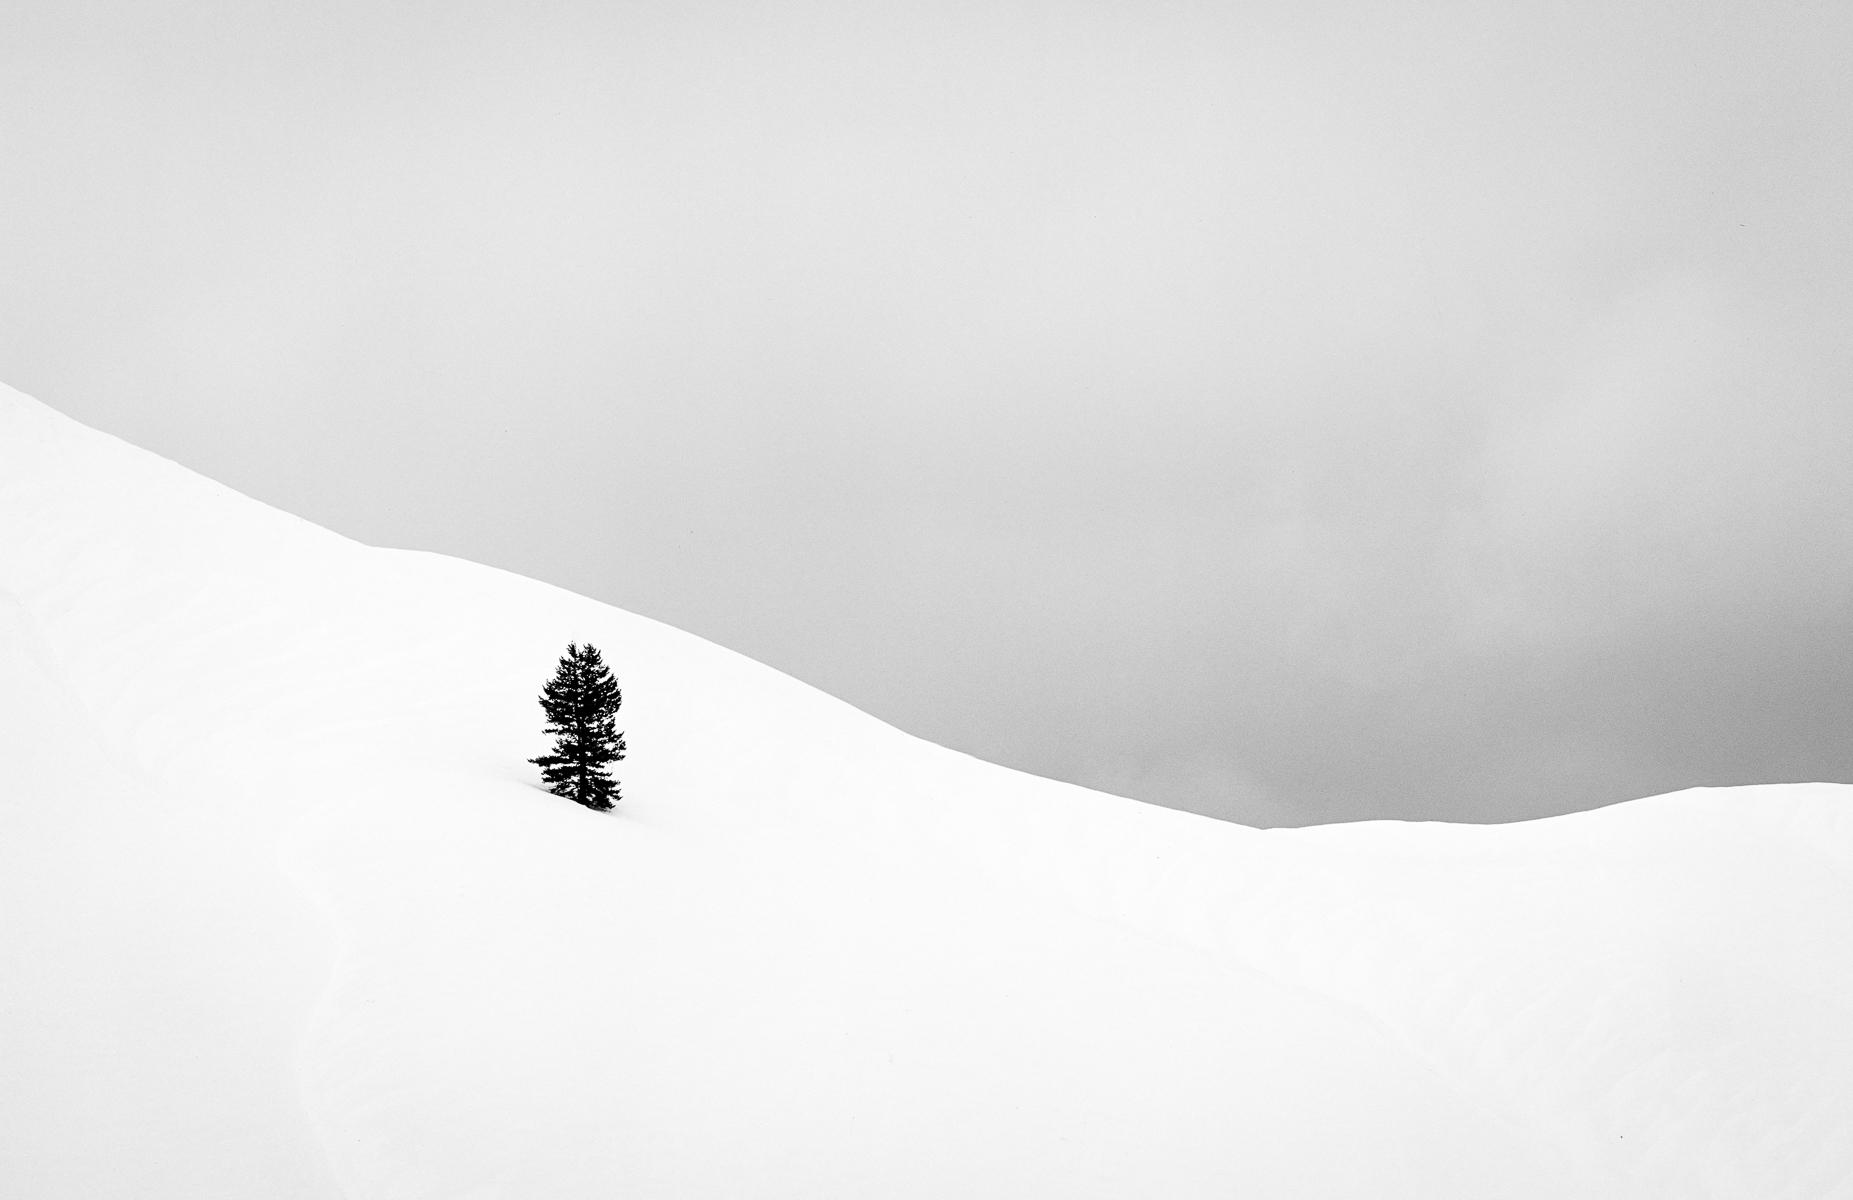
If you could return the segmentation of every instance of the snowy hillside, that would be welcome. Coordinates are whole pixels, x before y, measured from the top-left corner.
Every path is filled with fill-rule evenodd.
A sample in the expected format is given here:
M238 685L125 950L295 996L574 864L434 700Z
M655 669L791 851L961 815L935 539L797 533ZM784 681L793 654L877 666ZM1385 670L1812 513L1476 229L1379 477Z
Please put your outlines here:
M916 740L776 672L672 629L541 584L442 556L366 548L274 511L0 388L0 1195L24 1198L759 1198L894 1197L1853 1198L1853 789L1822 785L1695 791L1527 825L1475 827L1383 823L1264 833L1016 774ZM543 749L535 693L569 639L595 641L622 677L630 752L619 810L596 815L539 791L525 759Z

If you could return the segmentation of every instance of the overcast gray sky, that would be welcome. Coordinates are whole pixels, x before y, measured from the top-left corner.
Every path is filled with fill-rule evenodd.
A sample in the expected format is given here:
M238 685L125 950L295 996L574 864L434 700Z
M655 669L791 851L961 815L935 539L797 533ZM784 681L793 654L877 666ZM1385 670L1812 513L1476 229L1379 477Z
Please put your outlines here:
M362 541L443 550L546 579L689 629L810 681L918 735L1034 772L1265 825L1385 816L1501 821L1701 784L1853 776L1853 4L1823 3L1023 3L38 3L0 9L0 377L72 415Z

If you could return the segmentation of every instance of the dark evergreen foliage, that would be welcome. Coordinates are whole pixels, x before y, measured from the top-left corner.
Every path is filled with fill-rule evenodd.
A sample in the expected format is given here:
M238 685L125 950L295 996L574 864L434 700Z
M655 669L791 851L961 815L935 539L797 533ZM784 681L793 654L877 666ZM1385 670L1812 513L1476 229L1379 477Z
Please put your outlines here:
M615 729L615 719L623 698L617 682L596 646L571 643L538 700L547 717L546 732L554 738L554 752L529 760L542 768L543 778L553 793L599 811L609 810L621 798L618 787L609 774L609 765L624 758L625 742L623 733Z

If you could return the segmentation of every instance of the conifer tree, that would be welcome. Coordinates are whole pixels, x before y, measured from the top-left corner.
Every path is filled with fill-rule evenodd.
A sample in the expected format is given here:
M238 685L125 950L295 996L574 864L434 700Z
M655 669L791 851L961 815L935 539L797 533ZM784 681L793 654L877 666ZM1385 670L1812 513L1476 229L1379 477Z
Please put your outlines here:
M598 811L610 810L621 795L609 772L609 764L624 759L625 742L623 733L615 729L615 718L623 698L617 682L596 646L573 643L559 660L555 674L544 686L539 702L547 717L545 731L554 738L554 752L528 760L542 768L543 778L553 793Z

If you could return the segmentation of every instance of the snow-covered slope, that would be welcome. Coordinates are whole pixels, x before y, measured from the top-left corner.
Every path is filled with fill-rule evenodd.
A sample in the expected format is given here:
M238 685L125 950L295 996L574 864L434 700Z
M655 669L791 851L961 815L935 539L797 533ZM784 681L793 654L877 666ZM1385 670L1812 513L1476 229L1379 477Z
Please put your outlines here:
M791 679L678 631L534 582L439 556L365 548L274 511L0 389L0 1190L8 1197L664 1197L1409 1197L1853 1197L1853 791L1825 785L1685 793L1511 827L1366 824L1263 833L1024 776L917 741ZM593 640L621 674L631 752L618 811L596 815L540 792L524 759L542 749L534 696L568 639Z

